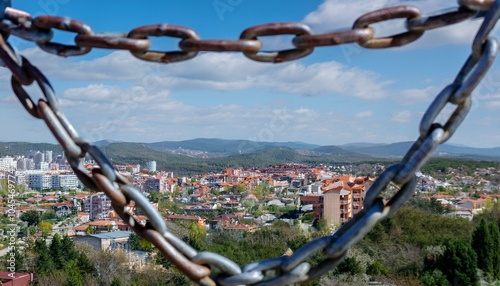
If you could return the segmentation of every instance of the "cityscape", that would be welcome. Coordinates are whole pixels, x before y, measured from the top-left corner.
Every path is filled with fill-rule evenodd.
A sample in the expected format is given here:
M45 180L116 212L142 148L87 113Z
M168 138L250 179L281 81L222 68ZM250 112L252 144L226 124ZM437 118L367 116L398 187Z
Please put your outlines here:
M196 228L207 237L219 233L235 236L262 232L269 227L284 224L310 236L316 233L332 233L362 210L366 192L377 178L388 167L388 162L371 163L310 165L294 163L248 168L229 167L217 172L178 177L172 172L157 169L157 161L146 161L141 164L117 165L113 167L147 197L153 206L169 224L181 228ZM124 262L128 267L139 271L155 265L153 248L141 246L129 225L125 223L114 210L110 199L102 192L86 189L73 172L64 155L48 150L32 150L25 154L0 157L0 177L4 182L13 181L18 192L13 209L6 187L3 183L3 205L0 209L5 217L18 221L16 228L17 236L24 245L31 239L44 239L48 244L63 237L69 237L73 243L89 245L95 251L118 251L124 254ZM461 166L455 169L450 167L428 173L418 172L417 193L414 199L441 209L440 216L450 219L472 223L477 215L482 216L496 204L500 195L500 170L495 162L483 162L481 166L474 168ZM132 201L126 208L140 224L145 224L148 218ZM99 165L92 160L85 160L84 166L90 174ZM388 197L399 189L396 185L392 185L381 195ZM8 240L7 228L0 228L0 234ZM34 279L32 274L18 279ZM282 255L294 252L289 247Z
M163 286L214 285L397 286L500 286L500 115L500 66L495 59L500 49L498 27L500 1L485 0L431 1L372 0L250 1L233 0L128 2L102 1L20 1L0 0L0 77L3 83L0 95L0 286Z

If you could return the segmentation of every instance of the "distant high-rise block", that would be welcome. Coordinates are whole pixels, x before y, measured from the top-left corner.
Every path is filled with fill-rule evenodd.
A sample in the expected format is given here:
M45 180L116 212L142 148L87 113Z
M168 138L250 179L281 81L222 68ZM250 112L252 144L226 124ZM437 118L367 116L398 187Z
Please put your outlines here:
M52 163L53 159L53 152L51 151L45 151L44 156L45 154L44 162L51 163Z
M152 172L156 172L156 161L149 161L145 163L145 165L146 169Z

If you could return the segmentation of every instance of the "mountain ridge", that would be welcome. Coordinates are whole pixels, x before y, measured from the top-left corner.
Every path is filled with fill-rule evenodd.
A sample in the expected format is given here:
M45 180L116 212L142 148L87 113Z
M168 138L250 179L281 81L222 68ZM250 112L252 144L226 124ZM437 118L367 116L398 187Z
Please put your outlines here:
M315 164L329 164L399 160L409 149L413 142L398 142L389 144L357 142L338 146L333 145L323 146L300 142L258 142L247 140L236 140L209 138L198 138L184 141L163 141L150 143L132 142L121 142L110 140L102 140L94 143L107 155L114 164L143 164L147 161L156 160L158 169L169 170L182 174L187 173L200 173L214 171L229 167L259 167L276 164L294 163ZM444 144L439 146L433 157L452 158L494 161L500 161L500 147L490 148L479 148ZM58 154L63 154L60 145L46 143L10 142L0 142L0 156L27 155L28 150L51 150Z

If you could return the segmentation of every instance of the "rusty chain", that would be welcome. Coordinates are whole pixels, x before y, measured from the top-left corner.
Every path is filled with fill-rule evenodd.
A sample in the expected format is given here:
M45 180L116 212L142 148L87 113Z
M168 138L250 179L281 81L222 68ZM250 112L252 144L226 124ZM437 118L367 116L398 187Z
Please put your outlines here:
M299 59L312 53L316 47L355 43L367 48L385 48L406 45L420 38L425 31L446 26L476 17L484 17L485 10L491 6L492 0L459 0L459 6L448 10L439 11L431 15L422 15L417 7L406 5L384 8L366 14L358 18L350 29L322 34L314 34L307 24L293 22L264 24L245 29L237 40L201 39L197 32L187 27L165 24L157 24L138 27L126 33L110 33L94 32L90 26L82 22L65 17L53 16L39 16L33 19L28 13L11 8L6 8L5 17L0 23L0 30L7 33L35 43L46 52L66 57L86 54L94 48L128 50L137 58L148 61L167 63L187 60L196 57L199 52L241 52L247 57L255 61L275 63ZM406 31L399 34L380 38L375 37L375 30L369 25L397 18L406 18ZM278 36L280 35L295 35L290 42L294 49L275 51L262 51L262 43L258 38L264 36ZM179 39L178 50L170 51L157 51L149 50L151 43L150 37L171 37ZM76 33L73 45L51 42L56 29Z
M0 60L12 73L11 82L13 91L30 115L45 122L64 150L69 163L77 176L88 188L104 192L111 199L114 210L138 234L151 242L179 269L193 281L201 285L281 285L307 282L320 276L340 263L350 247L362 238L379 221L392 214L413 194L416 184L415 172L425 163L437 146L450 138L469 112L471 105L471 93L491 66L498 51L498 41L489 36L500 15L500 0L458 0L458 7L423 16L418 8L406 5L380 9L361 16L354 22L352 29L322 34L314 34L308 26L302 23L275 23L256 26L244 30L238 40L202 40L196 32L186 27L163 24L138 27L128 33L96 33L87 24L69 18L53 16L40 16L33 19L28 13L8 7L0 24ZM422 118L419 129L419 136L400 163L391 166L382 173L366 193L363 209L332 235L319 238L304 245L290 256L273 258L249 264L241 267L226 257L210 252L199 252L168 231L164 220L142 193L117 171L99 148L82 138L68 120L60 108L54 90L44 75L24 57L16 52L6 40L10 34L35 43L44 51L61 56L83 55L95 48L129 50L135 57L148 61L167 63L189 60L202 51L223 52L229 51L241 52L247 57L256 61L276 63L298 59L311 54L316 47L355 43L367 48L385 48L406 45L420 38L425 31L450 25L472 18L485 18L474 40L471 53L453 82L445 87L436 97ZM381 38L375 37L375 31L371 24L397 18L406 18L406 31L399 34ZM292 40L293 49L278 51L261 51L262 43L258 37L287 34L296 35ZM179 38L179 51L150 51L150 36L163 36ZM51 42L55 30L63 30L76 33L74 46ZM145 211L148 221L145 225L140 224L125 208L131 200ZM401 188L386 204L379 195L391 182ZM35 83L40 87L44 97L35 102L23 87ZM444 125L435 121L448 103L457 106ZM83 165L82 158L88 155L100 166L89 172ZM307 261L313 254L323 252L325 259L313 267ZM211 275L211 267L219 269L220 275ZM270 278L265 275L271 270L278 274Z

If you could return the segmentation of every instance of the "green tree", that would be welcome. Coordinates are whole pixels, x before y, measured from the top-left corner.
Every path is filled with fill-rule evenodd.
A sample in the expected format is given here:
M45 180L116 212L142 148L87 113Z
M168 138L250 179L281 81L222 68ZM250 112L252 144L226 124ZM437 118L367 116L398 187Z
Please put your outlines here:
M151 242L147 241L147 240L140 237L136 234L135 233L131 233L129 237L129 241L128 242L132 250L149 251L151 251L152 247L152 246Z
M63 258L65 254L62 251L62 245L61 240L59 234L56 233L53 238L49 248L52 259L57 270L58 269L62 269L63 263Z
M41 221L38 225L39 230L41 231L43 236L46 237L51 234L52 230L52 224L46 221Z
M69 237L68 235L65 235L61 241L61 253L65 255L63 255L63 260L67 260L72 257L74 257L76 253L73 242Z
M45 221L43 220L48 220L55 219L56 217L56 215L54 211L53 210L49 210L45 212L41 215L40 220Z
M112 281L110 285L113 286L120 286L122 285L120 279L118 277L114 276Z
M189 225L189 233L187 237L185 239L192 247L198 250L201 250L203 245L202 241L203 239L206 235L206 229L202 227L195 222L194 222Z
M379 261L375 261L375 262L369 265L367 269L367 274L369 275L373 275L377 276L381 275L386 276L388 275L388 271L386 267L380 262Z
M238 184L237 186L233 187L233 190L232 190L234 194L243 194L246 190L246 185L242 184Z
M71 260L64 264L64 274L66 275L67 279L65 286L83 286L83 277L79 269L76 261L75 260Z
M500 232L498 224L495 222L490 222L489 225L489 230L491 235L492 241L492 247L490 251L492 255L493 269L493 276L496 280L500 279Z
M86 227L86 234L89 235L94 233L94 230L92 226L91 225L88 225L87 229Z
M76 258L78 269L79 269L81 273L89 274L95 276L97 276L97 272L95 267L93 263L87 256L84 252L80 251L78 253L75 249L74 251L77 253Z
M479 279L477 272L477 258L476 254L469 243L464 240L454 240L446 243L446 249L443 254L438 260L437 264L438 268L447 278L452 285L478 285Z
M368 239L376 243L381 243L388 240L387 239L388 235L386 234L384 226L380 223L377 223L368 233L366 236L366 239Z
M35 242L34 249L37 255L36 266L35 266L37 274L47 274L52 272L55 268L53 260L45 241L46 240L38 239Z
M477 265L479 269L483 270L485 274L492 275L493 273L493 253L492 248L494 247L492 238L486 221L482 219L479 224L474 231L472 237L472 247L477 255Z
M360 265L358 261L353 257L347 257L341 262L335 270L336 273L349 273L350 275L354 275L362 273L362 270Z
M27 236L31 236L35 234L37 231L36 227L34 226L29 226L27 229Z
M20 218L22 221L26 221L28 224L28 226L33 226L38 225L41 219L39 212L34 210L31 210L27 211L22 214L21 214Z
M422 273L419 277L419 279L422 283L425 286L448 286L449 284L446 277L440 270L436 269L435 269L431 271L426 271Z
M149 192L149 198L151 202L156 203L158 202L162 195L161 194L161 193L155 190Z
M132 250L139 250L140 246L139 239L140 241L140 237L135 233L131 233L129 236L128 244Z
M26 271L25 258L26 257L25 253L20 251L18 246L16 245L13 252L14 254L15 268L16 272L24 272ZM11 265L8 264L10 264L8 260L11 256L11 252L7 252L5 256L2 257L2 262L1 260L2 265L5 268Z

